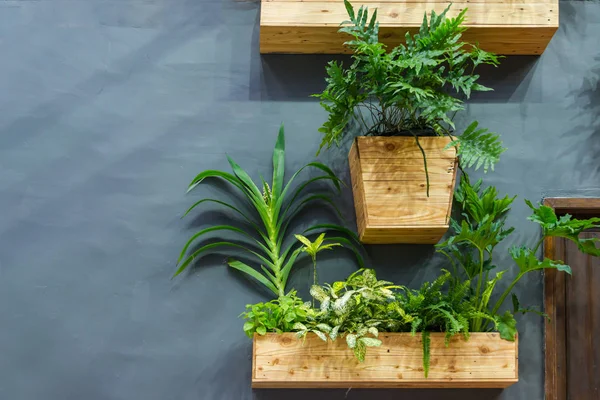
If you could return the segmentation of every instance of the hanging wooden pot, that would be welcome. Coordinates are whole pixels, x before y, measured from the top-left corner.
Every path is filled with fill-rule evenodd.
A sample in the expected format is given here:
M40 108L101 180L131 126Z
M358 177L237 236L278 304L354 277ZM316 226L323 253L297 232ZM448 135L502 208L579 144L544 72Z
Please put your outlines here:
M362 243L370 244L408 243L417 244L436 244L448 229L454 188L457 171L457 159L455 147L445 148L451 139L447 137L419 137L419 143L425 152L430 183L428 196L423 154L414 137L356 137L349 154L349 161L359 237Z

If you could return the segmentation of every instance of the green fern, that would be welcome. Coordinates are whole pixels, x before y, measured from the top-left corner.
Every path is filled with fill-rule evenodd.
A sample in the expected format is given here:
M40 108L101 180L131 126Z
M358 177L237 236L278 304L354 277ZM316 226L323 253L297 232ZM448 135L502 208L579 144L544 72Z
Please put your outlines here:
M341 142L355 121L365 135L411 135L416 136L433 133L440 136L451 136L456 130L453 120L455 114L465 109L463 99L471 96L472 92L492 90L478 83L479 76L473 72L477 66L484 64L498 65L498 57L461 40L464 27L466 8L453 18L446 17L449 7L440 14L432 13L430 18L425 14L419 32L413 35L406 33L406 42L388 52L385 45L379 42L379 28L376 10L370 17L368 8L360 7L357 13L349 2L344 0L349 19L343 22L339 31L352 37L345 44L352 52L352 64L344 68L343 63L332 62L327 65L326 89L321 93L314 95L328 114L328 119L319 130L324 136L319 150ZM451 144L458 146L458 152L462 165L487 170L493 168L503 150L497 135L480 128L474 123ZM427 181L429 177L424 153L424 164Z
M456 146L458 151L457 153L461 160L462 167L469 168L473 167L476 170L483 166L484 172L487 172L489 169L494 170L494 166L499 160L501 154L506 150L502 145L499 135L489 132L488 129L482 128L477 129L479 123L475 121L468 126L466 130L446 147Z

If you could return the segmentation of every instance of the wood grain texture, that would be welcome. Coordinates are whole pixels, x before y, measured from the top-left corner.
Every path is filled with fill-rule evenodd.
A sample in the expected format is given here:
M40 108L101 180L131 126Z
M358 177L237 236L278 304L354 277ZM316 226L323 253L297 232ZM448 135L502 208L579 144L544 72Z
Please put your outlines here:
M430 196L426 191L426 180L422 154L413 137L357 137L351 149L349 158L359 237L362 242L372 244L397 243L436 244L447 230L457 169L456 148L444 149L451 139L444 137L422 137L419 141L427 156L430 184Z
M420 387L457 388L461 387L478 388L494 387L499 388L510 386L518 381L518 342L503 341L497 333L474 333L467 342L461 337L454 337L447 348L444 343L444 335L440 333L431 333L431 364L428 378L424 377L422 363L422 344L420 335L413 336L408 333L395 333L381 334L382 346L368 349L364 363L358 362L344 340L324 342L315 335L310 334L305 341L296 338L294 333L255 335L254 346L252 384L254 388L385 388Z
M574 242L569 241L565 242L565 263L572 266L573 270L572 276L566 276L566 337L567 359L566 371L567 381L567 399L588 400L596 400L600 398L600 347L595 343L600 334L600 303L597 296L597 289L600 285L600 259L580 252ZM583 232L580 237L587 239L600 239L600 232Z
M545 0L530 2L524 0L492 1L474 1L453 3L448 15L453 16L468 7L466 25L468 29L463 36L465 41L479 44L483 49L500 54L524 54L537 55L541 54L558 28L558 0ZM340 23L348 18L342 1L296 0L261 0L261 16L260 49L261 53L348 53L343 44L349 37L337 32ZM391 48L404 42L405 32L415 33L420 25L425 12L429 13L433 10L439 13L450 3L446 1L428 1L368 0L354 5L364 4L372 10L377 8L380 25L380 40Z
M545 399L550 400L568 400L568 390L567 375L568 371L567 326L567 292L568 284L566 274L550 269L544 271L544 311L550 317L545 322ZM570 214L577 218L588 218L594 216L600 216L600 198L545 198L543 204L553 208L558 216ZM560 238L546 238L544 242L544 257L567 262L565 240ZM577 274L577 267L573 264L574 274Z

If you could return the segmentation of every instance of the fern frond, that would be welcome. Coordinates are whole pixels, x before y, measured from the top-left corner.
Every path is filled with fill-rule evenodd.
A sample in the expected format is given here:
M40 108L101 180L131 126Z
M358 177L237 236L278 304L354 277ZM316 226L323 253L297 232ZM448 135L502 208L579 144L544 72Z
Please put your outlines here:
M506 149L502 146L502 142L497 134L490 132L485 128L481 128L477 129L479 122L475 121L468 126L464 133L451 142L447 147L453 146L457 146L457 153L463 167L468 168L474 167L475 171L483 166L484 172L487 172L489 169L494 170L494 166L499 160L500 156Z

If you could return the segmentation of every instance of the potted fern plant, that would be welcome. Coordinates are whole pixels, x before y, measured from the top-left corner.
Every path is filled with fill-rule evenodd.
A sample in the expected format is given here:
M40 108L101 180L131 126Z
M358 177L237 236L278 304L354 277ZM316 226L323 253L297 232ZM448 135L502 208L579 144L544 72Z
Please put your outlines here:
M352 39L344 44L352 51L352 64L344 69L343 63L332 61L327 65L326 89L317 96L329 117L319 130L323 136L320 150L339 143L356 126L364 136L357 137L350 151L349 159L360 240L365 243L437 243L447 230L457 167L457 155L461 167L492 169L504 150L498 136L472 122L459 136L453 121L454 114L464 109L463 98L469 98L472 92L492 90L476 82L479 77L474 71L480 64L498 65L498 57L461 40L466 9L453 18L446 18L447 9L438 16L434 11L428 21L426 14L418 34L406 33L406 43L390 50L380 42L376 11L368 18L368 9L361 7L356 14L353 6L345 0L349 21L345 21L339 31L351 35Z

